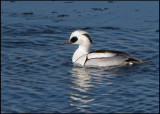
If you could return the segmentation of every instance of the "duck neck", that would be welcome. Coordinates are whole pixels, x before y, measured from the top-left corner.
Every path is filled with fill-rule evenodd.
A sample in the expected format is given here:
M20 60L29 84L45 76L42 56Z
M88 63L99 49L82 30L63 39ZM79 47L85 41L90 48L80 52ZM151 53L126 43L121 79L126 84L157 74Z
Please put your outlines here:
M76 59L77 61L80 57L89 53L90 45L85 46L87 45L79 45L79 47L74 53L72 60L72 62L76 62Z

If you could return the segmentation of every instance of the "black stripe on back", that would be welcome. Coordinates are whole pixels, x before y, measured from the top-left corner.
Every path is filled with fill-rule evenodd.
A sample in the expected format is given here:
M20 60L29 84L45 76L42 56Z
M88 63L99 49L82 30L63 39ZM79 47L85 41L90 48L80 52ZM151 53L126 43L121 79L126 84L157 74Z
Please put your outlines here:
M113 53L119 55L128 55L128 54L120 51L108 50L96 50L98 51L93 51L89 53L104 53L108 52L109 53Z

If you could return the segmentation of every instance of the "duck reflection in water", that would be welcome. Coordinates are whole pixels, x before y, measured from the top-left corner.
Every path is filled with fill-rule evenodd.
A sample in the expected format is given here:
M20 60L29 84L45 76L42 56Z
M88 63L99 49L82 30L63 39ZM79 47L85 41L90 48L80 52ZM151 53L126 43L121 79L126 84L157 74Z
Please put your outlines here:
M73 84L69 87L73 90L70 93L70 98L72 99L70 103L71 106L76 106L77 111L78 110L85 111L85 109L88 109L95 100L96 100L94 96L95 92L96 91L92 89L97 87L94 86L96 86L95 82L101 83L101 82L103 79L104 73L106 77L107 76L108 76L106 71L103 70L105 69L89 68L85 68L73 67L71 73L72 73L73 81L72 80ZM105 82L109 84L111 84L110 80L109 82Z
M68 85L70 86L71 90L69 93L70 99L71 97L70 105L76 107L74 111L76 112L76 110L84 112L89 112L90 107L95 106L100 106L101 104L101 102L112 102L110 101L112 98L112 94L115 94L115 90L116 92L119 87L120 86L123 88L127 87L126 86L126 81L130 81L129 75L127 74L130 74L131 70L134 71L136 70L136 67L129 68L127 67L122 67L120 66L119 68L115 67L104 68L85 68L73 67L70 73L72 74L72 84ZM121 74L124 74L124 76L119 75ZM109 107L109 105L105 106L108 107ZM94 110L90 111L93 112L93 111Z
M90 96L92 96L90 91L92 91L92 87L94 86L92 82L92 77L89 72L86 72L88 71L84 68L80 68L74 67L72 69L73 85L71 85L71 87L73 90L70 94L71 100L72 98L71 102L71 106L76 106L76 109L83 111L85 111L85 108L89 108L89 107L88 103L94 100L95 99Z

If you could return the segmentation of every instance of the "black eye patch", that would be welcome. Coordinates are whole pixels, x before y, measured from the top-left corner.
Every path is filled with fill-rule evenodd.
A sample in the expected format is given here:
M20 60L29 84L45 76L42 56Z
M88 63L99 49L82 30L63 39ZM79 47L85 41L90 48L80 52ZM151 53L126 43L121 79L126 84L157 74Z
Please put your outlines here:
M79 39L77 37L72 37L70 41L72 42L70 43L74 43Z

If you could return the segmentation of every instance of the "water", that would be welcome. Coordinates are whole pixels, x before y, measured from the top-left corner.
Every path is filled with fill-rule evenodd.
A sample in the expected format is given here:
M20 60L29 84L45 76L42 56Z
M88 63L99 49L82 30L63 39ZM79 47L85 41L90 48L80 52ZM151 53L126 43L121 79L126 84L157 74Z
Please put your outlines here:
M26 113L30 112L45 113L79 113L83 112L88 113L135 112L140 112L159 113L159 9L159 2L133 1L124 2L120 1L115 2L99 1L90 2L84 1L69 2L59 1L37 1L39 2L29 1L22 2L18 1L8 2L3 1L1 14L2 18L1 27L2 31L1 46L1 91L1 104L2 113ZM126 52L150 63L142 65L126 67L112 68L80 68L74 67L71 61L72 55L77 47L76 45L62 45L61 42L68 40L72 31L77 29L83 29L89 32L93 43L91 47L91 51L101 49L117 50Z

